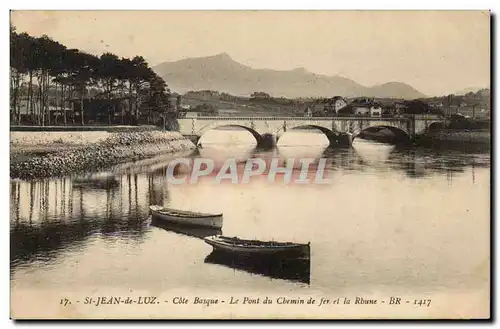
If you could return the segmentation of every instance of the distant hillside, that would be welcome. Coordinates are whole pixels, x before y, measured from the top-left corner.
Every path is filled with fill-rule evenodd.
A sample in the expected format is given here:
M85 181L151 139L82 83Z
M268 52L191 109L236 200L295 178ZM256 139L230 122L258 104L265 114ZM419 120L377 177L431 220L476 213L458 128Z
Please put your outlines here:
M470 92L471 92L475 93L479 91L479 90L488 89L487 87L467 87L469 88L465 88L455 93L455 95L465 95Z
M409 85L403 83L397 82L390 82L374 86L369 88L366 96L370 97L381 98L396 98L413 99L425 97L425 95L421 93Z
M236 62L226 52L215 56L185 59L173 62L166 62L153 67L153 71L165 79L172 91L183 93L193 90L215 90L241 96L247 96L257 91L262 91L270 94L275 97L286 97L290 98L305 97L330 97L336 95L341 95L345 97L386 97L411 99L425 97L423 94L406 84L399 82L391 82L371 87L367 87L345 77L320 75L308 71L302 68L286 71L280 71L268 69L254 69Z

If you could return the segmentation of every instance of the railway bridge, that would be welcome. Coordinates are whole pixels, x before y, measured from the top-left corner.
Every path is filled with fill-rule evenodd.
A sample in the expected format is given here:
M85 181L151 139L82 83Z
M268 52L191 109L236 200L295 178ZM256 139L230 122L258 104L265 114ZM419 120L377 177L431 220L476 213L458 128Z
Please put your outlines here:
M202 116L191 118L182 118L178 119L180 133L190 138L197 143L203 134L210 130L223 127L238 127L246 130L254 136L259 146L274 146L282 134L288 131L296 129L315 129L324 133L330 142L331 146L339 145L346 146L351 145L352 141L362 132L370 128L386 128L390 130L397 136L411 140L418 135L424 134L435 126L444 125L444 118L434 115L412 115L399 117L228 117L220 117Z

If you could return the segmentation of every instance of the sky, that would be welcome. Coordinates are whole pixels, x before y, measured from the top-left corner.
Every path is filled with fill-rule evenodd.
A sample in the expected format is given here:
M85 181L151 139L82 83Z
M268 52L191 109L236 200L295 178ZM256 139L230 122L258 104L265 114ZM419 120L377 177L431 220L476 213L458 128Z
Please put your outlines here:
M394 81L407 83L427 95L442 95L456 92L469 87L490 87L490 15L487 11L207 11L12 11L11 21L19 32L26 32L35 36L47 35L70 48L76 48L98 55L104 52L111 52L122 57L143 56L152 66L165 61L176 61L184 58L208 56L224 52L240 63L256 68L287 70L302 67L314 73L329 75L340 75L367 86Z

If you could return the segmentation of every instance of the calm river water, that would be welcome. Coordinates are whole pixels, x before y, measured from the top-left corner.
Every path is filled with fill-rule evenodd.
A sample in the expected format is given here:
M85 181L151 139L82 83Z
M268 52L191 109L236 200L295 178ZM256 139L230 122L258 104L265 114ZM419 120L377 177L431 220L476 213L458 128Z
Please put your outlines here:
M249 184L214 184L206 179L194 184L171 185L166 182L166 166L173 156L164 156L133 164L125 164L106 172L39 181L12 180L10 202L11 275L12 301L28 314L60 314L57 308L60 298L68 296L78 299L97 294L120 295L139 293L170 299L178 295L227 296L234 294L300 296L384 296L401 295L413 298L433 298L434 302L456 300L456 306L442 302L440 311L460 309L487 308L489 285L489 214L490 158L489 151L414 149L400 150L389 145L356 140L353 148L327 150L324 136L312 133L288 133L282 137L278 149L270 151L255 151L248 133L213 131L202 138L203 148L195 155L222 160L233 157L243 161L250 157L322 157L328 159L326 173L330 180L329 184L300 184L269 183L266 178L252 180ZM212 249L198 237L204 233L159 226L152 221L147 211L150 204L160 204L182 209L224 213L223 235L311 243L311 263L298 263L287 269L262 268L255 264L233 263L210 257ZM144 309L94 308L94 316L181 316L198 312L187 307L176 311Z

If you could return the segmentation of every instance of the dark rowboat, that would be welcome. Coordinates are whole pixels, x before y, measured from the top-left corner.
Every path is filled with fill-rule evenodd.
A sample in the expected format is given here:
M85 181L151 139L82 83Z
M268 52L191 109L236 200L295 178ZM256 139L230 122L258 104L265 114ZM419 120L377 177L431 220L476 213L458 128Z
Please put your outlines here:
M153 216L154 217L163 221L182 225L201 226L222 229L222 214L214 214L194 212L167 208L161 206L155 205L150 206L150 210Z
M308 258L310 254L310 243L304 244L289 242L264 241L254 240L246 240L235 237L228 237L219 235L204 238L205 242L213 247L214 251L230 253L235 253L241 255L251 256L284 257L304 257Z

